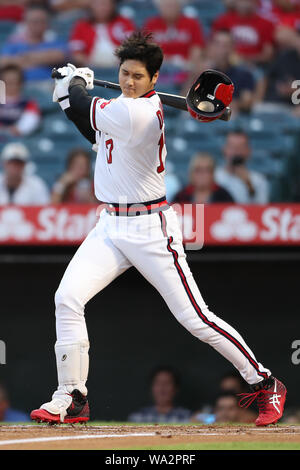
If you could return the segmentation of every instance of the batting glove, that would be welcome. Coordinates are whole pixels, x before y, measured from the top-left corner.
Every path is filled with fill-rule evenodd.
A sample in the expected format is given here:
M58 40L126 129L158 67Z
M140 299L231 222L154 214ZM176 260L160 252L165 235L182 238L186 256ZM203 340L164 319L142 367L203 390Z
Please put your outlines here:
M88 90L92 90L94 87L93 81L94 79L94 72L90 69L88 67L84 67L82 68L78 68L73 72L72 77L79 77L84 79L86 83L86 89Z
M53 102L58 102L60 98L65 97L69 95L68 89L69 85L70 82L73 77L74 72L76 71L76 67L72 64L68 63L67 66L62 67L58 69L58 71L63 78L59 79L55 78L55 88L53 94Z

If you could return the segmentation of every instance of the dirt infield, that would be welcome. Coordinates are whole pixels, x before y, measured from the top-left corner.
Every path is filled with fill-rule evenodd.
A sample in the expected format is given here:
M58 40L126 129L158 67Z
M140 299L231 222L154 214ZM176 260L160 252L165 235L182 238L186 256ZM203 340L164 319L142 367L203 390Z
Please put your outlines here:
M51 449L116 449L149 449L158 447L162 449L167 449L171 447L186 449L187 444L189 449L198 449L200 444L207 445L211 444L242 443L266 443L264 444L288 443L300 450L300 426L275 426L264 428L258 428L250 426L240 426L234 425L230 426L214 425L207 426L193 425L182 426L178 425L143 425L139 426L125 425L78 425L74 426L68 425L59 426L39 425L32 425L0 425L0 450Z

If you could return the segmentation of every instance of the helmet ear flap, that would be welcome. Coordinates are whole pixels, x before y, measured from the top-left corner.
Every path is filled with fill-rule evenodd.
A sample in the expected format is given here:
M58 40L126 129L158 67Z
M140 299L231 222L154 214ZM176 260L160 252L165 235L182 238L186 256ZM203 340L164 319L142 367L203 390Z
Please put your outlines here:
M186 100L188 110L192 117L202 122L210 122L221 117L220 116L225 112L227 106L231 103L233 97L234 87L233 83L227 75L221 72L214 70L207 70L201 74L199 78L195 82L190 89L187 95Z

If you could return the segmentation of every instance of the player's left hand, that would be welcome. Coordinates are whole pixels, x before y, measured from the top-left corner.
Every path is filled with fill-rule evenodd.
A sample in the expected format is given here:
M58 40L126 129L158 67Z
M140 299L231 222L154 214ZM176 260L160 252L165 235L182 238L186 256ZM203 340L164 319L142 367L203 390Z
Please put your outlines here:
M59 98L70 95L69 94L68 89L70 81L74 75L73 75L76 70L76 68L73 64L69 63L67 65L58 69L58 71L63 78L59 79L55 78L55 88L53 94L53 102L58 102Z
M87 67L82 67L84 68L77 68L73 73L72 78L75 77L79 77L84 79L86 83L86 89L88 90L92 90L94 87L93 80L94 82L94 73L91 69Z

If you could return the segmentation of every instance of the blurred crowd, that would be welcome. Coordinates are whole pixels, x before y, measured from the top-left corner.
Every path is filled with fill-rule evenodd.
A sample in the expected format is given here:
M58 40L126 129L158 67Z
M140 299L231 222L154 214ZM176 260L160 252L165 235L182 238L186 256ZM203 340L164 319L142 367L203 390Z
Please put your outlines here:
M179 405L181 389L181 378L177 370L168 365L161 365L154 368L149 377L149 397L145 398L149 404L134 411L128 416L127 421L135 423L200 423L204 424L223 423L253 423L258 416L258 412L254 404L247 408L241 407L239 403L245 393L249 393L249 387L236 370L229 371L220 378L218 386L214 395L209 403L199 404L199 408L193 411L188 408ZM0 383L0 422L23 422L29 420L29 414L12 407L6 385ZM281 421L283 423L300 424L300 408L288 408ZM95 417L91 419L101 419L101 416Z
M212 203L219 202L264 204L270 202L300 202L300 159L299 155L300 103L298 90L300 83L300 0L74 0L0 0L0 78L6 87L6 101L0 105L0 148L2 168L0 178L0 204L14 203L28 205L52 203L96 203L93 195L92 176L95 156L85 144L70 146L68 135L60 148L63 165L48 165L42 154L51 144L44 141L52 138L52 146L57 145L54 137L48 136L49 124L56 122L58 110L54 113L51 107L53 83L50 77L52 68L70 62L78 66L90 66L100 78L110 73L116 74L117 66L114 50L131 31L140 28L153 34L153 39L162 46L165 57L157 89L184 94L202 71L211 68L225 72L234 81L235 91L232 105L233 115L230 123L198 124L190 136L193 145L187 147L179 159L176 149L178 135L185 142L188 117L185 113L173 113L166 109L166 129L169 154L166 170L167 199L171 202L189 202ZM46 179L50 167L52 176Z

